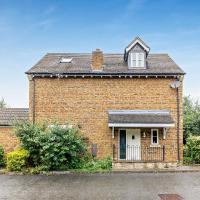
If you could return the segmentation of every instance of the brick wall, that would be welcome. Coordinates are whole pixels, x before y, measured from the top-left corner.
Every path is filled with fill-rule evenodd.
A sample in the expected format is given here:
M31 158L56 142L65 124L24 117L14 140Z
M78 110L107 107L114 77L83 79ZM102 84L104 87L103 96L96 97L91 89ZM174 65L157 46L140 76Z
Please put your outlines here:
M14 150L19 144L18 140L17 139L14 135L13 132L13 128L11 127L0 127L0 145L3 146L5 153L8 153Z
M50 123L56 120L62 124L68 122L81 125L81 130L84 135L89 138L90 142L98 145L98 156L101 157L108 155L112 155L112 144L116 142L116 139L111 139L111 130L108 126L108 115L107 110L118 109L129 109L133 110L138 109L165 109L170 110L174 120L177 121L177 102L176 91L169 86L175 79L162 78L155 79L151 78L139 79L108 79L104 78L100 79L84 78L85 79L77 78L60 79L48 78L35 78L35 111L36 121L41 121L46 120ZM177 152L177 123L175 128L170 128L165 142L167 151L166 154L166 161L177 161L177 153L172 154L171 150L173 145L173 151ZM33 85L33 81L30 81L30 118L32 118L32 105ZM181 152L182 157L182 111L181 114L181 132L180 134ZM182 87L179 92L182 98Z

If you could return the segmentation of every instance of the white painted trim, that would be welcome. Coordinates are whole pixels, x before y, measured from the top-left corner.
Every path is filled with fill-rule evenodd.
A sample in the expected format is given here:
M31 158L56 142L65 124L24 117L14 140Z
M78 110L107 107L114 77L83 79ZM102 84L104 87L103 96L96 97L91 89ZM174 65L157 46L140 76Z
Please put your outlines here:
M127 130L136 130L139 135L140 139L139 137L139 147L140 152L139 159L135 159L136 161L140 161L141 159L141 129L139 128L135 129L126 129L126 145L128 148L128 137ZM128 153L127 150L129 149L126 149L126 160L129 161L128 157ZM137 146L138 146L138 145L134 145Z
M159 145L159 129L151 129L151 145L155 145L155 146ZM153 143L153 131L157 131L157 143Z
M0 125L0 128L14 128L16 126L12 125Z
M111 114L160 114L165 115L163 114L167 115L171 113L167 110L108 110L108 113Z
M140 128L144 127L149 128L156 128L154 127L158 128L163 127L161 128L166 127L174 127L175 125L174 123L168 124L155 124L157 123L153 124L137 123L133 124L135 123L125 123L127 124L123 123L108 123L108 126L111 127L122 127L127 128L125 127L129 128L127 127L132 128L132 127L136 128Z
M126 52L130 51L134 45L135 46L138 42L148 53L150 50L150 48L146 46L141 42L140 41L139 39L136 39L130 46L126 48Z
M114 139L114 127L112 127L112 139Z
M130 56L128 64L129 69L134 69L132 68L139 69L137 68L142 69L140 68L144 69L146 68L144 64L145 60L145 54L142 52L130 52L128 56L128 57ZM142 66L139 66L139 61L143 62L142 63ZM138 59L141 57L138 55L142 54L142 59ZM133 59L134 55L135 53L135 59ZM135 65L134 66L133 61L135 61Z
M167 136L167 128L163 128L163 139L165 140Z

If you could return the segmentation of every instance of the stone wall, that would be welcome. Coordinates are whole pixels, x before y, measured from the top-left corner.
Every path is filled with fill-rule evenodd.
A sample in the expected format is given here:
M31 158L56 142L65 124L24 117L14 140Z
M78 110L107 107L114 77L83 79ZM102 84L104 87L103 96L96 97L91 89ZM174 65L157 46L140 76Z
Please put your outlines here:
M102 157L112 155L112 145L117 142L117 139L112 139L111 134L111 130L108 126L108 110L117 109L117 110L124 109L124 110L128 109L133 110L166 109L170 111L176 123L175 127L169 129L165 143L167 151L166 154L166 161L173 162L177 161L177 97L175 89L170 88L170 84L176 79L168 78L131 78L124 79L115 78L65 78L61 79L51 78L35 78L35 113L36 121L41 121L45 120L52 124L55 120L62 124L66 122L80 125L82 133L89 138L90 143L97 144L98 151L97 153L98 157ZM33 81L30 81L30 117L32 120L32 113ZM182 159L182 111L181 113L181 126L180 130L181 156ZM181 99L182 97L182 88L179 90ZM172 146L175 153L171 153ZM181 110L182 108L182 99L181 101Z

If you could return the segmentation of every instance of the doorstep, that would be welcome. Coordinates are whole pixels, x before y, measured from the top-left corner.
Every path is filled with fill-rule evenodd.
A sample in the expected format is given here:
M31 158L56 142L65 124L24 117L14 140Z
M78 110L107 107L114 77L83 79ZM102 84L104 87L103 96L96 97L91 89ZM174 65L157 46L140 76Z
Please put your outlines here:
M160 168L154 169L112 169L112 172L119 173L125 172L140 173L179 173L196 172L200 172L200 167L199 165L195 166L196 165L192 166L188 166L182 165L180 166L179 166L171 168L166 168L158 169Z
M167 162L168 163L164 162L130 162L124 161L126 162L119 161L121 162L113 162L112 165L112 169L115 170L146 170L164 169L169 168L176 168L178 166L177 162L171 162L173 163Z

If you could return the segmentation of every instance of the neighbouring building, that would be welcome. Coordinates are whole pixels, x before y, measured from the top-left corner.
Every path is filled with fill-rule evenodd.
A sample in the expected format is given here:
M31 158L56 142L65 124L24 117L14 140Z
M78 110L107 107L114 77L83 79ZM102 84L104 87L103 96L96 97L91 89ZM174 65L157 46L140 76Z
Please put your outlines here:
M184 71L166 54L150 54L150 47L145 44L138 36L127 46L122 54L104 53L99 49L97 49L91 53L48 53L35 65L29 70L26 73L29 79L29 117L33 122L46 121L50 124L56 121L61 125L67 122L80 125L82 134L87 138L89 144L92 148L93 155L99 157L112 156L113 160L113 167L148 167L163 166L167 164L175 164L183 160L183 136L182 103L182 92Z
M19 142L14 134L14 124L17 122L21 122L25 120L28 120L28 109L26 108L0 108L0 144L4 149L6 154L7 153L12 151L19 146Z

